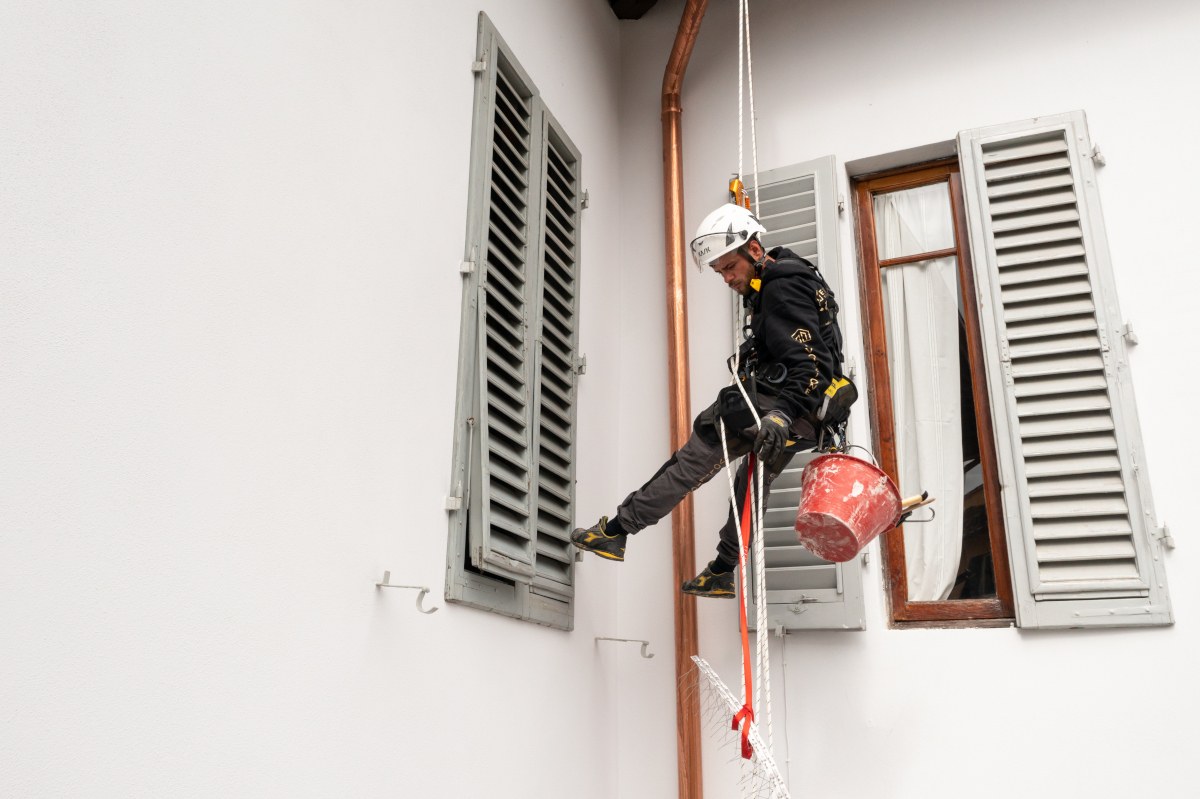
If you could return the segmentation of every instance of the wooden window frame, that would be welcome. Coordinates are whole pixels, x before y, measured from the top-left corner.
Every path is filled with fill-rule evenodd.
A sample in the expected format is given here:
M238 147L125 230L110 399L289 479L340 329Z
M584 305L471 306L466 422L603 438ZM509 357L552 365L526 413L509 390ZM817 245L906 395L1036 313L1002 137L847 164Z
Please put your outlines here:
M886 171L856 179L853 184L856 211L865 353L869 372L868 400L875 447L882 467L891 477L898 475L891 384L889 373L881 276L882 268L940 257L956 256L965 323L989 536L997 595L993 598L913 602L909 600L903 526L884 534L882 547L890 618L892 627L971 626L1010 626L1014 619L1013 594L1001 500L996 453L979 320L959 166L955 158ZM880 261L877 252L873 199L875 194L942 183L949 183L955 247Z

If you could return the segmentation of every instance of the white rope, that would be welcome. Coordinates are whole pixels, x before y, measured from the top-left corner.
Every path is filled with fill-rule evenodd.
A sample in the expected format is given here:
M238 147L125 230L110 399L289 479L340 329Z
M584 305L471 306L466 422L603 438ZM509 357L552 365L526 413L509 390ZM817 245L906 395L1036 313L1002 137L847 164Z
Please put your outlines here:
M747 75L749 94L752 158L754 177L754 215L759 216L759 175L756 136L756 120L753 85L752 61L750 39L749 0L741 0L743 12Z
M738 602L745 603L746 570L745 559L740 556L744 549L744 541L742 536L739 506L729 454L724 420L718 416L718 424L726 473L731 497L732 515L737 536L738 550L739 555L738 560L739 575L743 589L738 596ZM741 694L744 705L747 695L747 688L744 670L738 669L741 676ZM737 377L738 359L735 353L734 381Z
M756 460L756 469L747 475L747 490L751 495L751 538L754 566L753 589L756 600L756 662L754 671L753 706L765 710L766 755L769 759L773 750L769 638L765 575L764 504L765 470L761 461ZM753 213L759 215L759 181L748 0L739 0L738 57L738 179L743 180L745 122L743 115L745 104L744 86L748 85L753 177ZM741 590L738 598L745 608L750 588L747 559L741 556L747 549L742 535L740 503L737 495L724 422L720 421L719 428L730 493L733 519L737 531ZM756 427L761 427L761 419L738 374L740 370L740 347L735 336L735 353L732 379L751 411ZM748 700L744 673L742 679L742 703ZM765 698L765 705L760 703L760 698Z
M740 181L743 177L743 133L744 129L743 114L743 75L744 51L745 39L743 27L746 19L741 7L746 0L739 0L738 60L738 72L739 76L738 85L738 176ZM740 204L740 198L735 197L734 200Z
M747 476L750 486L756 481L752 541L754 549L756 612L756 630L757 656L754 706L766 711L764 715L768 746L773 747L773 734L770 674L769 638L765 575L764 513L765 496L763 467L760 463L756 474ZM749 102L754 196L753 207L755 215L759 215L759 177L756 128L756 112L754 100L749 9L749 0L739 0L739 174L742 170L744 125L742 121L743 97L743 75L748 88ZM742 52L745 56L745 71L742 70ZM760 691L766 703L760 705ZM761 423L755 413L756 422Z

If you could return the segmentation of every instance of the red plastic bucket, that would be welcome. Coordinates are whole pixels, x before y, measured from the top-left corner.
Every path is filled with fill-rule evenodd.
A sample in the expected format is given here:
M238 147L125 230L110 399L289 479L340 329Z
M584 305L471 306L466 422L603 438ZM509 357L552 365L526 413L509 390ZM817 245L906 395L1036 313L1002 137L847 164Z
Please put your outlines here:
M848 562L879 534L895 526L901 514L901 500L898 489L885 472L868 462L848 455L832 453L817 457L806 466L802 476L802 496L795 527L800 543L821 558L834 562Z

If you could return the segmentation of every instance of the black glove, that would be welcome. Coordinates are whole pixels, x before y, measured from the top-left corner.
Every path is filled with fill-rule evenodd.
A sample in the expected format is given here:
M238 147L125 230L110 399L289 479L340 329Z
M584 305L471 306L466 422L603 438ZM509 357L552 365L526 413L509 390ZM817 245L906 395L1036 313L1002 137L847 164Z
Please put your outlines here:
M763 416L759 428L753 447L754 452L764 463L769 464L775 460L786 447L791 420L784 414L777 410L773 410Z

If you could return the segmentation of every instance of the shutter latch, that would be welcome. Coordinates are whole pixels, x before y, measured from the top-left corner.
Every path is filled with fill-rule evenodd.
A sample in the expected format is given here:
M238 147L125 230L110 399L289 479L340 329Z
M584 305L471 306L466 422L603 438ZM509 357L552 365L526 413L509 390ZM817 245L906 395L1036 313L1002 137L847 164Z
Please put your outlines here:
M802 594L799 599L792 603L789 609L793 614L800 614L806 612L807 608L804 607L805 604L815 603L820 602L818 598Z

